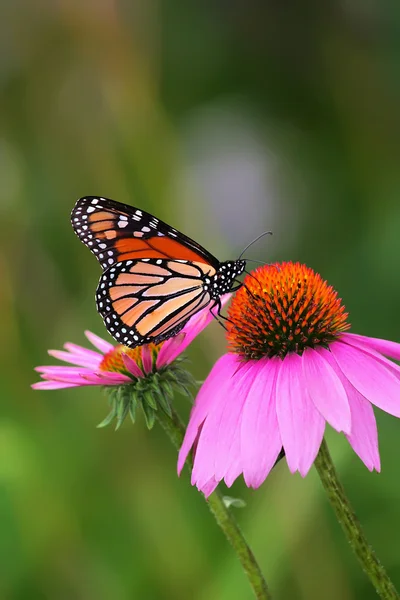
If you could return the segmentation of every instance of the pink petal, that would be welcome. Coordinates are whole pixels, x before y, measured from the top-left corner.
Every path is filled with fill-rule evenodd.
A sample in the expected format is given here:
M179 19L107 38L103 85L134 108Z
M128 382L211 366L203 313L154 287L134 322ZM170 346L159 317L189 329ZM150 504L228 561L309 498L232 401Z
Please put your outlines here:
M378 434L376 421L371 403L354 388L346 378L333 357L329 357L331 365L335 370L343 385L346 391L350 406L352 427L351 434L346 436L353 449L370 471L375 469L380 472L380 459L378 445Z
M348 384L349 388L347 391L349 399L352 416L352 431L351 435L346 436L353 449L371 472L374 468L379 473L381 469L378 441L378 434L375 416L372 406L351 384Z
M143 369L145 374L151 373L153 368L153 358L152 353L148 346L147 345L143 345L141 350L141 354Z
M64 344L64 348L68 351L74 354L82 355L97 361L101 361L104 355L97 352L87 348L68 342Z
M51 356L65 362L69 362L71 364L78 365L90 368L94 368L98 367L102 359L102 355L98 354L99 359L93 359L95 358L85 356L82 354L72 354L68 352L56 350L49 350L48 353Z
M231 457L226 446L232 440L226 441L225 423L223 421L227 414L226 410L229 403L234 413L230 423L233 428L239 417L237 408L242 402L241 398L236 394L235 385L235 377L230 369L228 377L213 378L211 386L207 386L207 395L206 402L211 399L205 420L200 421L201 430L198 436L194 460L194 465L192 473L192 484L202 487L209 479L214 478L219 481L229 468L236 455L236 448L231 448L232 452ZM237 358L235 355L234 359L235 371L237 368ZM234 444L240 440L238 435L236 439L232 438ZM225 369L221 369L218 374L223 373ZM218 468L219 475L215 474Z
M71 367L55 365L50 366L41 366L35 367L36 371L42 374L46 374L50 376L58 376L79 375L82 373L89 373L94 371L89 369L78 367Z
M314 405L307 391L302 371L302 359L296 354L288 354L279 365L276 386L276 404L277 416L283 445L286 453L286 457L289 468L292 473L298 469L302 476L305 476L313 463L320 446L324 433L325 421Z
M361 350L342 342L338 341L331 344L330 349L340 368L346 377L355 388L368 400L381 409L395 416L400 417L400 383L396 376L380 361L371 355Z
M60 367L55 366L51 367L37 367L35 370L41 373L42 379L53 380L63 382L72 383L78 385L85 385L86 381L85 376L89 375L93 373L92 371L87 369L76 367Z
M233 376L219 385L218 396L214 398L214 402L201 430L195 454L194 468L192 474L192 480L201 490L210 478L210 474L217 482L224 477L227 487L231 486L233 482L243 471L241 452L241 422L244 404L246 403L251 386L259 372L256 362L252 361L245 363L241 369L237 370L237 364L243 364L236 360L236 368Z
M353 341L357 341L371 348L376 351L396 360L400 360L400 343L395 342L378 338L368 337L360 335L354 334L346 333L341 335L341 339L353 345Z
M225 410L228 403L232 405L238 399L230 397L231 391L231 383L229 379L221 383L214 397L212 406L207 416L201 429L196 448L192 473L191 482L201 488L213 477L218 481L223 477L216 477L216 469L215 465L217 456L217 448L219 432Z
M314 404L326 421L335 429L349 434L351 429L351 416L349 404L345 390L339 378L326 359L326 356L329 352L324 347L318 350L308 349L303 352L302 359L303 374L307 389Z
M207 499L211 494L214 490L215 490L219 483L219 482L214 479L212 479L209 481L200 488L198 488L205 496Z
M107 353L115 347L112 344L101 338L95 334L87 330L84 333L87 338L92 344L95 347L99 350L104 354L105 354Z
M31 388L37 390L37 389L46 390L60 389L67 388L77 387L80 385L78 384L64 382L48 381L41 381L31 385Z
M95 385L115 385L128 384L133 382L128 376L121 374L113 372L102 372L85 374L81 377L85 380Z
M376 360L384 365L398 378L400 378L400 366L395 363L390 359L387 358L382 354L373 349L370 345L366 345L365 343L355 339L354 337L350 338L345 338L340 340L352 347L359 349L365 353L370 355L376 358Z
M177 356L181 354L184 340L186 335L183 331L175 336L165 341L162 346L157 357L156 364L156 368L159 369L169 364L174 361Z
M216 401L215 399L219 394L219 389L225 382L231 378L238 366L238 356L231 354L227 354L218 359L198 393L196 399L195 404L192 410L181 449L180 450L178 460L178 474L180 474L191 448L197 437L199 429L205 420L210 409ZM211 473L209 480L213 475Z
M235 480L243 473L243 469L241 456L240 449L240 431L238 436L237 434L233 441L231 450L231 454L228 468L227 468L224 476L224 480L227 487L231 487Z
M215 462L215 478L217 481L227 476L225 482L230 486L236 478L243 470L241 463L241 425L243 408L247 400L250 389L256 376L258 376L259 370L255 361L248 361L243 368L232 377L226 390L227 402L219 404L222 408L218 429L215 433L216 438L214 464ZM202 436L209 420L211 420L209 415L202 431Z
M79 375L73 376L74 375L66 376L50 376L43 373L42 379L49 381L59 382L72 384L76 386L82 386L93 385L88 382L85 378Z
M244 479L249 487L258 488L265 479L272 468L281 449L282 443L277 420L275 396L276 375L280 359L260 359L256 364L257 373L254 379L244 407L241 426L241 449Z
M134 377L138 378L142 378L145 376L144 375L142 371L136 363L129 355L122 352L121 354L123 362L127 370L134 375Z

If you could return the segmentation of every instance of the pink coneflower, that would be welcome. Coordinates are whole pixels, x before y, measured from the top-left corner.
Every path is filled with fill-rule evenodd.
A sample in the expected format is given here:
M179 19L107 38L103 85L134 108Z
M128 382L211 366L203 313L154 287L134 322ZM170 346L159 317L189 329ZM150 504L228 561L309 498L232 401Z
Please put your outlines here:
M202 330L214 319L208 308L203 310L191 318L179 334L157 345L150 344L132 349L120 344L115 346L86 330L85 335L98 351L70 343L64 345L65 351L49 350L49 355L75 366L40 366L36 368L43 380L31 386L35 389L49 390L74 387L99 385L108 388L112 407L109 415L100 425L107 425L114 417L119 427L128 413L134 421L136 405L141 404L149 427L154 423L154 412L159 404L168 414L172 393L172 386L177 386L182 392L188 392L188 386L193 382L190 376L181 366L179 356ZM222 304L226 303L231 295L227 294L222 299Z
M229 310L228 337L230 352L218 360L198 394L179 456L178 467L179 473L191 448L195 448L192 483L208 496L222 479L229 487L242 472L247 486L257 488L266 479L283 446L290 471L306 475L314 461L322 441L326 422L338 431L344 433L350 444L369 470L380 470L377 429L372 404L399 418L400 414L400 368L383 355L400 360L400 343L346 333L349 327L344 307L332 287L308 267L290 262L260 267L247 277L233 300Z

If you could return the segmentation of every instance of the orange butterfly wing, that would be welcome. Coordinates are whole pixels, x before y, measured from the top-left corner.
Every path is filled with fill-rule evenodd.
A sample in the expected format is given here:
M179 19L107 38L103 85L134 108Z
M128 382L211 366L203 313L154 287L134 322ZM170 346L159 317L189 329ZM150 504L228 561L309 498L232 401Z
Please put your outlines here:
M216 273L215 269L206 264L160 259L140 259L119 262L105 271L100 280L96 295L97 308L110 334L121 343L131 347L151 342L158 343L176 334L195 313L210 304L211 296L207 283Z
M144 258L167 259L176 259L209 264L216 268L219 263L217 259L196 242L145 211L103 197L87 196L78 200L71 214L71 221L75 232L83 243L94 253L104 270L117 262L127 260L138 260Z

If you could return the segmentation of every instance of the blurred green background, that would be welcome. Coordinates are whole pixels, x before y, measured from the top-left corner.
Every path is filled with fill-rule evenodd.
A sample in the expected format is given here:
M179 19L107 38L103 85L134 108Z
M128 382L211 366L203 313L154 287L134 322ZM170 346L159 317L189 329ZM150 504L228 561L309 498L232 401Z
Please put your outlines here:
M149 434L142 421L119 431L95 429L107 412L106 400L98 388L33 393L34 365L53 363L45 349L60 348L66 340L85 344L84 328L107 337L93 299L101 268L72 232L68 216L78 196L97 193L147 209L199 241L222 260L236 257L244 245L265 230L272 229L275 236L260 241L247 256L263 260L297 260L306 262L328 279L344 299L355 332L400 341L399 305L400 293L400 6L397 2L349 0L339 2L250 0L187 2L180 0L5 1L0 4L0 175L1 279L0 556L0 597L6 600L251 599L251 593L238 563L210 516L201 495L189 485L188 475L176 478L176 453L157 425ZM258 491L250 491L238 480L229 494L246 499L247 507L235 513L261 564L276 599L372 599L376 597L346 543L313 470L306 479L290 475L283 461ZM342 436L327 432L333 457L368 536L398 586L400 582L400 531L399 422L377 410L383 473L370 475ZM214 322L189 349L193 373L201 380L226 347L222 329ZM178 397L177 405L187 418L190 406Z

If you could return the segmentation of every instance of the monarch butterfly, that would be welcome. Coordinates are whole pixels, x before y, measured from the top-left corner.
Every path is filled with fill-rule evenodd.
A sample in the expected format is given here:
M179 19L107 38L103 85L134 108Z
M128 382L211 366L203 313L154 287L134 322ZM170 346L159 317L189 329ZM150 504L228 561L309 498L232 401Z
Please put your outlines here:
M145 211L103 197L87 196L78 200L71 214L73 229L80 239L95 255L103 269L96 293L97 308L109 332L118 342L130 347L135 347L150 342L159 343L178 333L192 316L205 307L220 309L220 296L234 289L234 279L245 270L246 260L238 260L221 262L199 244Z

